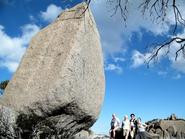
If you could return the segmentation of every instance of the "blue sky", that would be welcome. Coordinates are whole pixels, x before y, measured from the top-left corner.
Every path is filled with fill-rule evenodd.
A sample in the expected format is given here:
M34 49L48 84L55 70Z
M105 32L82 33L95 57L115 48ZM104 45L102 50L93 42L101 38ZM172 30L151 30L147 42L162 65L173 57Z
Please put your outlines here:
M179 57L175 62L175 51L179 46L174 43L168 55L164 56L165 49L159 53L159 59L157 63L152 61L149 70L144 63L151 54L151 50L145 48L152 43L160 42L171 36L170 30L171 31L174 24L172 11L168 11L167 17L165 22L152 22L151 18L143 17L140 14L137 9L138 1L130 4L127 22L127 27L125 28L123 21L119 13L111 17L112 12L110 5L103 0L91 2L91 8L97 24L100 33L102 46L104 57L106 81L106 93L104 102L99 119L91 129L98 133L107 133L108 131L112 113L116 113L121 120L125 114L134 113L145 121L155 118L165 118L174 112L180 117L185 118L185 112L184 108L185 104L185 60L181 53ZM0 3L0 81L11 79L27 47L32 36L36 34L41 29L50 23L53 22L57 15L65 9L77 4L80 1L66 2L62 2L59 0L21 0L17 1L11 0L1 0ZM177 33L180 35L185 37L185 28L180 28ZM185 17L185 4L181 2L182 15Z

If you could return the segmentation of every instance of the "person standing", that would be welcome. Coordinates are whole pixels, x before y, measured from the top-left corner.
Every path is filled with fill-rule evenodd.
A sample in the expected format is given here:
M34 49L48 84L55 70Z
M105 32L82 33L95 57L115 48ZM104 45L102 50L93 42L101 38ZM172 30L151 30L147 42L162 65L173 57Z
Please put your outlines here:
M131 120L130 118L130 135L131 139L134 139L135 138L136 130L136 125L137 127L136 121L137 123L135 116L136 115L132 113L130 116Z
M115 114L112 114L111 127L110 132L109 130L110 138L111 139L115 139L115 134L116 130L120 127L120 121L116 116Z
M135 137L135 139L153 139L154 135L153 138L149 133L145 131L145 129L147 126L147 125L141 122L141 118L138 118L137 121L137 129L138 127L137 133Z
M145 132L145 128L148 126L146 124L141 122L141 118L138 118L137 121L138 132Z
M129 134L130 130L130 122L127 115L125 115L123 121L122 121L123 135L124 139L128 139Z

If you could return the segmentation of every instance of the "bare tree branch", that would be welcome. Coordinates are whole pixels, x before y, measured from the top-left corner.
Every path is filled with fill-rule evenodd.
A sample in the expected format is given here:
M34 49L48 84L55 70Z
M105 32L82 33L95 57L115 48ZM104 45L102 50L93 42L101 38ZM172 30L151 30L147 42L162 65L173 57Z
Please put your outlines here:
M112 10L113 12L111 16L111 17L115 15L119 11L124 22L125 24L127 20L128 8L129 1L127 0L107 0L108 4L112 5L113 6Z
M172 43L174 42L182 46L176 50L175 56L175 60L177 60L178 57L180 52L183 52L184 55L185 47L185 38L179 37L174 37L172 38L171 38L167 41L166 41L163 43L159 45L157 45L156 49L155 47L151 56L150 56L148 61L147 62L148 67L150 63L150 62L158 56L159 52L163 49L167 47L168 49L169 50L165 53L168 54L169 52L170 47L172 47Z
M83 0L86 2L87 6L83 12L82 11L82 15L88 10L91 2L91 0Z
M148 13L150 14L148 15L154 19L154 21L160 21L164 22L167 18L167 14L170 10L172 11L174 15L174 19L175 23L173 30L173 35L176 33L178 25L179 26L185 27L185 20L183 16L182 15L182 11L180 11L179 5L176 3L179 1L175 0L143 0L141 4L138 6L141 11L142 15L145 16L147 12ZM180 52L184 52L185 46L184 42L185 38L185 36L183 37L173 37L161 44L156 45L154 49L153 48L153 53L147 62L149 66L149 64L155 57L156 59L159 53L163 48L167 48L166 56L169 52L171 47L173 42L174 42L178 43L181 47L180 46L178 50L177 48L175 60L177 60L177 56L178 57ZM127 9L129 3L128 0L116 0L116 4L117 3L114 9L114 14L116 14L119 9L120 11L124 21L126 22L127 18L128 11L128 7ZM110 3L110 0L109 1Z

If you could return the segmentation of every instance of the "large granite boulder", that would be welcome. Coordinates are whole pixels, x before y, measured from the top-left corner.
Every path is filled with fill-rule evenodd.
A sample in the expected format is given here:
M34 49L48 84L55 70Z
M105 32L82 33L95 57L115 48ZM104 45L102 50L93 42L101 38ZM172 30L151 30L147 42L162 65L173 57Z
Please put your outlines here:
M28 138L28 136L38 136L42 138L46 138L46 136L54 137L56 134L58 138L68 138L83 129L85 130L90 128L96 120L100 112L104 96L104 81L103 58L99 34L93 17L90 9L86 10L87 5L83 3L65 11L58 17L56 21L40 31L36 36L34 36L16 72L6 88L4 95L0 100L0 104L11 109L17 113L15 120L16 120L16 126L22 130L21 132L22 138Z

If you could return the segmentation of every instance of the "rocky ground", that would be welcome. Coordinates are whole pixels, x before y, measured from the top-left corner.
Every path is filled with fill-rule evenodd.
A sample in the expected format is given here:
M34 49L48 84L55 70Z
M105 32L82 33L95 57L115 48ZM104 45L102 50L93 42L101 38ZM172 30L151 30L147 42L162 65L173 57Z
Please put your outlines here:
M109 139L110 137L106 135L100 134L96 134L91 131L92 130L83 131L85 130L82 131L74 136L74 137L71 138L74 139Z
M185 120L183 119L176 118L176 116L175 115L171 115L169 118L165 119L157 119L147 122L148 126L147 131L150 133L154 134L158 134L160 137L160 139L185 139Z

